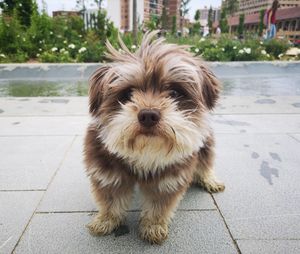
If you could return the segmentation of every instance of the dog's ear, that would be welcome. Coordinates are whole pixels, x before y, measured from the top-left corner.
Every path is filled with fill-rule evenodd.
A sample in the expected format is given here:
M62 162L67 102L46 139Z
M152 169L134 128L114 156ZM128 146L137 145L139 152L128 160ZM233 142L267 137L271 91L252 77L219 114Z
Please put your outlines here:
M218 100L221 87L220 81L219 81L209 68L208 69L205 65L201 64L200 66L202 73L203 77L202 92L204 103L209 110L213 109L214 108L217 101Z
M105 65L103 65L95 71L95 72L91 77L89 81L89 110L90 114L94 116L102 103L104 90L105 80L105 76L110 68L109 66Z

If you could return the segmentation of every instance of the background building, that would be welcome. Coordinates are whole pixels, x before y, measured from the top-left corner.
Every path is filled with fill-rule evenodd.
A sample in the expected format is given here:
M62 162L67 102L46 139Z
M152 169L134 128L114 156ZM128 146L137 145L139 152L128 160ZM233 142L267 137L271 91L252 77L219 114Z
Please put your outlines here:
M199 9L200 13L200 23L202 27L206 26L208 22L208 18L209 8L207 8L206 5L203 9ZM219 20L220 18L220 7L216 8L212 8L212 21L214 24L214 22Z
M166 10L168 19L168 23L171 28L172 21L172 17L176 16L177 23L177 27L179 27L180 21L180 0L137 0L137 16L138 24L141 25L151 19L151 16L161 17L163 9L164 3ZM107 15L110 20L113 21L114 25L122 31L132 31L133 9L133 0L107 0Z
M244 15L259 13L260 10L265 9L263 10L270 8L272 4L273 0L239 0L238 3L237 9L233 14L233 16L241 14L246 14ZM279 0L280 5L280 9L282 9L300 6L300 0ZM224 0L222 3L222 6L227 6L228 4L228 0Z

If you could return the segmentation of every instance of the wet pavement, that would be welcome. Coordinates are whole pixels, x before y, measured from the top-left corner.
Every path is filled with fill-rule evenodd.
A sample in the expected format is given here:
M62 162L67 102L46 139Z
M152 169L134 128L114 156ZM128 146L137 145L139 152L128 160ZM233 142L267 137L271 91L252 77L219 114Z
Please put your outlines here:
M92 199L82 160L82 143L85 129L89 120L86 96L77 97L61 94L49 97L0 97L0 253L173 253L300 253L300 123L300 63L287 70L286 65L276 66L265 68L265 74L260 70L254 73L253 66L215 66L216 71L225 84L223 93L217 108L213 114L212 122L216 135L216 175L226 183L225 192L211 195L194 186L188 192L180 204L170 228L170 236L162 246L149 245L138 238L138 219L140 207L140 197L137 192L128 215L127 222L128 228L122 232L103 237L94 237L89 234L85 226L96 211L96 207ZM0 87L9 80L0 75Z

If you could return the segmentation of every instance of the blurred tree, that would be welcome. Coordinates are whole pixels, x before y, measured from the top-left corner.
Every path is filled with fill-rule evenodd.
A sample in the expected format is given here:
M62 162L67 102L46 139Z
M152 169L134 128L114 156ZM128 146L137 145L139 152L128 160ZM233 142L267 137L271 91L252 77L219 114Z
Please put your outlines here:
M200 19L200 10L197 10L194 17L195 23L193 25L192 34L196 34L198 35L200 34L200 30L201 26L199 21Z
M244 29L244 22L245 16L244 14L240 14L239 19L239 23L237 31L238 33L239 38L242 38L243 37Z
M229 29L228 25L226 12L226 8L222 8L221 11L220 19L219 24L221 25L219 25L222 32L223 33L228 33Z
M264 18L265 10L261 9L263 10L260 10L259 19L259 25L258 30L259 28L258 32L259 36L262 36L264 27Z
M190 9L189 10L188 6L190 2L190 0L181 0L180 13L180 25L182 35L183 33L183 25L185 17L188 13Z
M177 31L177 21L176 16L173 16L172 19L172 34L175 35L176 35Z
M227 13L231 16L238 10L239 6L239 0L226 0L227 9Z
M211 5L208 12L208 25L210 32L212 31L213 19L213 10Z
M31 23L31 18L33 11L34 6L32 5L34 4L32 0L19 0L15 8L16 8L19 21L21 22L19 23L25 27L29 27Z
M0 7L3 11L4 14L11 16L13 15L13 10L14 10L16 6L19 1L17 0L1 0L0 3Z
M168 19L166 7L168 2L168 0L163 0L163 6L161 18L161 23L162 29L167 30L168 28Z

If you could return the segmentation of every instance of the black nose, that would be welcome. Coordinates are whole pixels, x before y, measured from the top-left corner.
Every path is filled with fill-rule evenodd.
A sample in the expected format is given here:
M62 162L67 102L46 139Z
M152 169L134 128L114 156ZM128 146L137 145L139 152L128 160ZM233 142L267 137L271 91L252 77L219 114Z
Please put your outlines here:
M138 119L141 125L142 125L145 127L151 127L155 125L159 122L160 118L160 113L158 110L154 109L142 109L138 114Z

